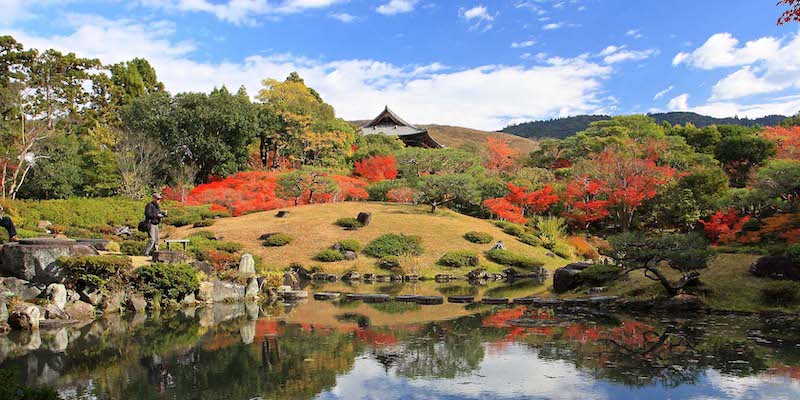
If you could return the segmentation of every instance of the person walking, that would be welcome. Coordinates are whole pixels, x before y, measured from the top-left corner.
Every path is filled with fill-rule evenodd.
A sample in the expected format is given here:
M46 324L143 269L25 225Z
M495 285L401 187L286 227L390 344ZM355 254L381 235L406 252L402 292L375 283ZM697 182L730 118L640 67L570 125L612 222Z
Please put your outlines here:
M3 214L4 209L2 205L0 205L0 226L6 229L8 233L11 242L17 242L20 240L19 238L14 224L10 217Z
M166 216L167 212L162 212L159 205L162 198L161 194L155 192L152 197L152 201L147 204L145 208L145 220L148 225L148 240L143 255L146 256L150 255L153 251L157 251L159 240L159 225L162 219Z

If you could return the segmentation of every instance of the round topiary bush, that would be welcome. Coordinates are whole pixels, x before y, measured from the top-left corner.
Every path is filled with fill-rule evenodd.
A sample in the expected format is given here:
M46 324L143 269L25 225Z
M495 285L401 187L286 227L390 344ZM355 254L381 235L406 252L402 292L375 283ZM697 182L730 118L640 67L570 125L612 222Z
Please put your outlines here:
M205 227L209 227L213 225L217 221L213 219L204 219L194 223L193 226L195 228Z
M376 258L382 258L388 256L403 256L407 255L414 256L420 256L423 252L423 248L421 244L421 238L417 236L398 234L385 234L373 240L364 248L363 252L367 255Z
M316 261L327 262L336 262L345 260L345 257L343 253L339 251L331 249L327 249L318 253L315 257Z
M495 249L487 252L486 255L490 260L498 264L526 269L535 269L543 266L545 264L531 257L506 250Z
M120 243L120 251L124 254L132 256L139 256L143 253L146 246L146 241L141 241L127 240Z
M459 250L457 251L452 251L448 252L441 257L438 262L441 265L454 268L462 268L478 266L480 264L480 260L476 252L469 250Z
M355 218L339 218L333 223L336 225L345 228L357 229L363 227L363 225Z
M336 242L341 251L348 251L359 252L363 247L360 242L354 239L346 239Z
M599 265L594 265L579 272L579 277L582 282L588 285L602 285L615 279L621 275L622 271L620 267L612 265L605 265L601 264Z
M494 238L491 234L485 232L471 231L464 235L464 237L467 241L478 244L487 244L492 242Z
M284 233L277 233L270 236L264 240L262 244L267 247L278 247L287 245L293 241L292 237Z

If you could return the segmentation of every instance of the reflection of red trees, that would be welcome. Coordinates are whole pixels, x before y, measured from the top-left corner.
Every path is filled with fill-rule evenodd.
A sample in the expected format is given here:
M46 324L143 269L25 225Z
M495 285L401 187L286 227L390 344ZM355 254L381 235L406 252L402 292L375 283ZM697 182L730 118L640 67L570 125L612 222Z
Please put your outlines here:
M521 318L525 314L526 310L526 306L520 306L512 309L503 310L490 315L486 317L482 320L482 325L485 327L491 327L500 328L509 326L509 321Z
M366 344L374 347L378 347L394 345L398 343L397 337L390 333L387 333L374 331L368 328L364 329L360 328L356 330L356 339Z
M283 333L283 328L277 321L260 319L256 323L256 327L255 331L256 333L255 338L261 338L267 335L279 335Z
M773 374L776 376L781 376L789 378L795 380L800 380L800 366L791 366L783 364L778 364L773 366Z

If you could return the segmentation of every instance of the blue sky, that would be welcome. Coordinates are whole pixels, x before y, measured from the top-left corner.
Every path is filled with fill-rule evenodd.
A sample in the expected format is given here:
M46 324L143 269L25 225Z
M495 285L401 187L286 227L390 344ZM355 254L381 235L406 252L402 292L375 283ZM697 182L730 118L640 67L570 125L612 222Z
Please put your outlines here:
M761 116L774 113L793 114L800 110L800 25L775 26L781 10L773 0L319 0L0 0L0 33L11 34L28 47L66 50L112 63L140 56L151 61L170 92L205 91L224 84L233 89L243 84L254 96L263 78L282 78L295 69L346 119L369 119L386 104L414 123L440 123L494 130L512 122L589 113L625 114L685 109L715 116Z

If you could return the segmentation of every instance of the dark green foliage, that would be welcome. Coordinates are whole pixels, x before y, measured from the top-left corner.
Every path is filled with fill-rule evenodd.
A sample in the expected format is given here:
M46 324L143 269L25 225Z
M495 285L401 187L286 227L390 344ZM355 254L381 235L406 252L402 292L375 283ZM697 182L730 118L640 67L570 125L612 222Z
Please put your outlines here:
M363 225L359 222L358 222L356 218L338 218L334 223L335 225L346 228L361 228Z
M464 235L464 238L468 241L478 244L487 244L492 242L494 238L491 234L485 232L471 231Z
M387 256L381 258L376 265L380 268L396 273L401 272L402 268L402 264L399 257L393 256Z
M785 252L786 257L790 259L795 264L800 266L800 243L796 243L788 247Z
M13 217L17 226L26 228L33 229L40 220L46 220L58 225L91 229L125 225L134 226L142 219L144 208L146 203L142 201L123 198L80 198L76 197L63 200L26 201L16 201L4 203L7 213Z
M420 256L423 252L423 248L421 244L421 238L417 236L398 234L385 234L373 240L364 248L363 252L367 255L376 258L382 258L388 256L403 256L407 255L416 256Z
M516 253L506 250L495 249L486 252L486 256L492 261L498 264L526 269L533 269L544 266L544 263L537 260L532 257Z
M370 303L369 306L381 312L388 314L403 314L409 312L418 311L423 307L420 305L415 303L403 302L391 301L384 303ZM383 136L381 135L372 135L375 136Z
M193 226L195 228L205 227L209 227L213 225L217 221L213 219L204 219L202 220L194 223Z
M595 265L583 270L579 274L580 280L587 285L601 285L611 281L619 277L622 272L622 269L613 265L604 265Z
M179 301L184 297L198 289L199 283L196 270L188 264L165 264L157 263L143 266L136 270L137 276L137 284L141 291L147 295Z
M141 241L127 240L120 243L120 251L124 254L132 256L139 256L143 253L146 246L146 241Z
M212 231L206 230L198 230L200 231L195 231L189 234L187 237L191 239L192 238L201 238L209 240L216 238L216 234Z
M78 194L81 190L83 179L81 160L79 156L80 144L76 136L59 135L47 139L41 142L39 151L50 156L36 163L36 167L31 169L26 182L19 195L23 198L50 199L65 199Z
M521 225L510 223L506 223L506 224L503 228L503 232L512 236L521 237L525 234L526 234L526 232L525 228Z
M651 262L664 260L668 260L671 268L684 272L705 268L713 255L705 238L698 234L670 234L659 236L650 236L639 233L625 233L609 237L613 250L612 257L619 262L626 268L640 268Z
M480 260L476 252L469 250L459 250L457 251L451 251L446 253L439 259L438 263L441 265L454 268L464 268L477 266L480 264Z
M264 240L263 245L269 247L278 247L287 245L292 242L293 238L287 234L283 233L277 233L270 236Z
M354 239L345 239L337 242L342 251L350 251L357 252L361 251L362 247L363 247L360 242Z
M519 236L518 239L520 242L536 247L545 245L544 241L538 236L534 234L528 233ZM548 246L552 247L549 241Z
M342 252L332 249L326 249L316 254L315 258L317 261L326 262L336 262L345 260L345 256Z
M34 388L18 384L17 376L18 372L10 367L4 367L0 369L0 399L7 400L58 400L61 398L55 390L47 387L39 388Z
M126 275L132 268L132 262L130 258L118 256L83 256L79 257L62 257L58 259L58 263L63 269L65 277L65 282L69 285L80 287L94 286L102 288L110 280L115 277Z
M773 281L768 283L762 288L761 293L762 300L766 305L777 306L788 306L796 304L800 298L800 283L792 281Z
M241 243L229 241L216 241L216 245L214 246L216 250L225 252L230 253L236 253L241 251L245 248Z

